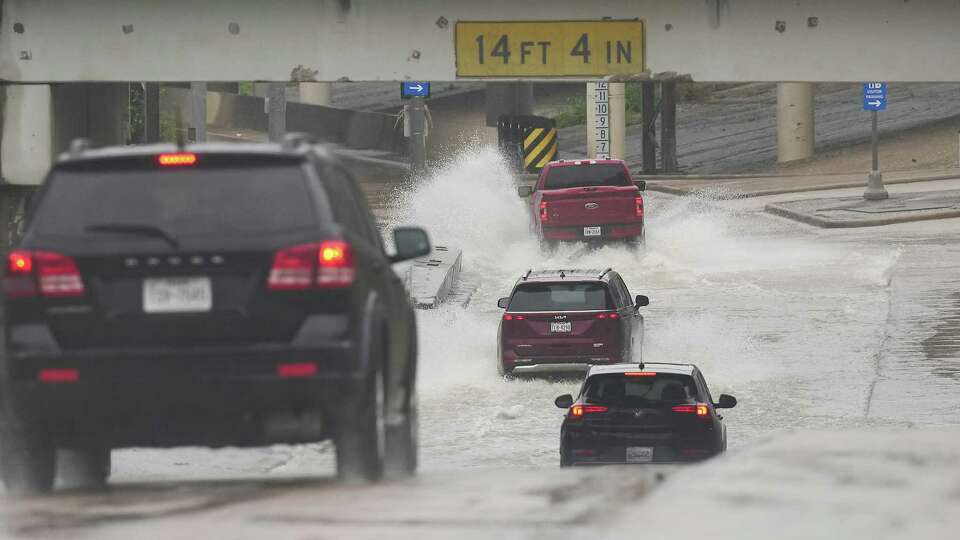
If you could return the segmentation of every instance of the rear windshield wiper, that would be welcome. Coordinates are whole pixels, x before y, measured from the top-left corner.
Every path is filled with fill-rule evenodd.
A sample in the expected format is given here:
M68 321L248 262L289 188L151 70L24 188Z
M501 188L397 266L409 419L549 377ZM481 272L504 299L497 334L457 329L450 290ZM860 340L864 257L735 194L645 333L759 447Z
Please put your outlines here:
M112 222L108 223L94 224L85 227L85 231L96 232L116 233L161 238L175 248L179 248L180 244L176 236L162 228L154 225L134 223Z

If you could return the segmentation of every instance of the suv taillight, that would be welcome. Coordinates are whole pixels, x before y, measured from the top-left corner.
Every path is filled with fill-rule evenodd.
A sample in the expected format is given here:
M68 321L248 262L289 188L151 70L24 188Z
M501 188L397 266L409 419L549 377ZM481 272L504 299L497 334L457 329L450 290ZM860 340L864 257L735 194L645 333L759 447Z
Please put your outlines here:
M578 405L570 406L570 416L577 418L583 417L586 414L591 414L607 412L609 407L596 405Z
M85 288L78 268L73 257L51 252L16 250L9 253L8 257L7 278L5 284L5 293L8 298L37 296L38 291L44 297L72 297L85 295Z
M544 201L539 203L539 212L540 212L539 216L541 222L545 222L549 221L548 208L548 203Z
M352 250L346 242L335 240L315 244L307 244L284 249L275 253L273 262L268 279L268 287L272 290L302 290L312 288L338 288L351 286L357 273Z
M637 218L642 218L644 214L644 202L642 196L635 196L635 214Z

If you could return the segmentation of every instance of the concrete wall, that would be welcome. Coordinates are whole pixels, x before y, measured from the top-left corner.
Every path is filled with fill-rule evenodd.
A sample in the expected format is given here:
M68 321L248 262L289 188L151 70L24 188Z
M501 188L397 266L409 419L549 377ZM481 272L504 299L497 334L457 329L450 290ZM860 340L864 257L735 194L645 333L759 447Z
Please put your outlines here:
M955 0L591 0L556 0L549 2L446 0L287 0L281 3L258 0L166 0L162 2L117 2L113 0L6 0L0 3L0 79L11 81L220 81L455 80L454 23L461 20L625 19L642 18L646 23L646 63L650 72L678 72L699 81L960 81L960 35L956 32L960 3Z
M83 137L91 139L95 145L125 144L128 139L128 88L126 84L101 83L97 84L17 85L3 85L3 124L0 133L0 176L6 184L35 185L41 183L54 157L67 149L74 138Z

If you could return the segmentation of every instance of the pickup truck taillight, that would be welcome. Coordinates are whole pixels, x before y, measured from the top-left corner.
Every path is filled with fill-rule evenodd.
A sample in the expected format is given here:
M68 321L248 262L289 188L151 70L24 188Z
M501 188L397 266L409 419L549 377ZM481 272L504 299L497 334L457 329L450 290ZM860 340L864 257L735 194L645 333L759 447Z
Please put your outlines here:
M642 196L636 196L635 199L635 214L637 218L642 218L644 214L644 202Z
M75 260L71 257L52 252L15 250L8 254L7 278L5 282L5 293L8 298L37 296L39 287L39 294L45 297L72 297L85 295L85 288Z
M548 208L548 204L545 200L539 203L539 216L541 222L545 222L549 221Z
M268 287L272 290L302 290L312 288L339 288L351 286L357 273L351 246L347 243L336 239L316 244L306 244L280 250L275 253L273 262L268 279Z

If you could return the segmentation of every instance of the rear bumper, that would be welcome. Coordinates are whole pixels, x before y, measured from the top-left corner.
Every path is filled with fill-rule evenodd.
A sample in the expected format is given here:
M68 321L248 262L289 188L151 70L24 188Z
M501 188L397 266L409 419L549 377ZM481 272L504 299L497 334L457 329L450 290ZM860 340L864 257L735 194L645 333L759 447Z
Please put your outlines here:
M541 235L544 240L569 241L589 241L626 240L641 237L643 233L643 221L629 223L607 224L601 225L601 236L584 236L584 228L591 225L561 226L542 226Z
M598 356L594 357L576 356L546 356L516 357L513 353L502 354L502 361L505 372L522 373L578 372L585 372L593 365L615 364L620 362L619 358L610 356Z

